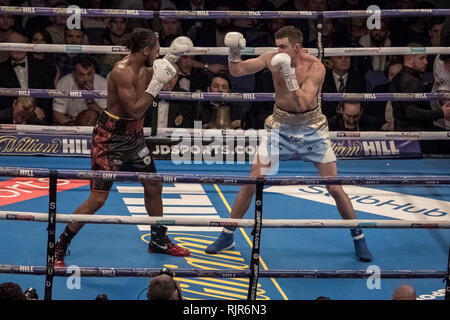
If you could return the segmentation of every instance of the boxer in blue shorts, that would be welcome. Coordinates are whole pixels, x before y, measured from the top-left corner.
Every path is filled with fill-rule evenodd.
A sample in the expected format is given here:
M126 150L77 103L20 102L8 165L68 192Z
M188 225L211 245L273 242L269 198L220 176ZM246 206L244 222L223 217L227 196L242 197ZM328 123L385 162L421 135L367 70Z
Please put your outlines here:
M331 146L328 134L328 123L319 106L318 98L325 76L325 68L320 60L308 54L302 46L303 36L300 30L291 26L287 26L278 30L275 34L275 40L279 52L267 52L256 58L241 61L241 50L245 47L246 41L242 34L235 32L227 33L224 41L229 50L228 58L230 71L233 76L242 76L255 73L265 68L271 70L275 91L275 104L273 114L266 119L265 127L273 132L261 142L256 161L252 166L250 177L264 177L274 165L277 160L272 151L276 149L280 160L298 159L313 162L321 176L337 176L336 158ZM330 195L334 198L338 211L343 219L357 219L351 201L340 185L328 185L327 189ZM231 211L231 218L240 219L244 216L250 205L256 189L256 185L243 185L236 198ZM206 248L205 253L213 254L235 247L234 236L235 228L226 227L214 243ZM372 261L372 256L366 244L364 234L360 228L352 228L351 233L354 243L356 256L360 261L367 262ZM273 131L278 134L275 140Z

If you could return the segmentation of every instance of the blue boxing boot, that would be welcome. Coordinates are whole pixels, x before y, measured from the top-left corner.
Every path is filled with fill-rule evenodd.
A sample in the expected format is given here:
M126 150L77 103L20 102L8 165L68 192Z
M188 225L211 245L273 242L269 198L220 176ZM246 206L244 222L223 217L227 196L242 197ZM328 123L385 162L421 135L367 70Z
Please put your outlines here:
M353 238L355 249L355 253L358 258L361 262L368 262L372 261L373 258L367 246L364 235L361 229L359 228L352 228L351 230L351 234Z
M224 228L224 229L220 235L215 241L215 242L208 246L205 250L206 253L211 254L216 254L223 250L231 249L235 247L234 236L234 230L231 230L227 228Z

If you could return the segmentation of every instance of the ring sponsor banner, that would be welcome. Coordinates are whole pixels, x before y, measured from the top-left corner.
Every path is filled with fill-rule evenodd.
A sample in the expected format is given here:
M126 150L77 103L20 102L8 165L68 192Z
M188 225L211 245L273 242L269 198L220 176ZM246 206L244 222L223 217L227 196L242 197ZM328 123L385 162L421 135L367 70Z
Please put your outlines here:
M253 159L260 141L258 137L246 136L228 136L224 134L222 139L211 138L206 135L201 137L187 136L182 136L174 138L153 138L149 137L146 139L148 148L154 159L161 160L176 160L182 163L202 163L207 162L221 163L248 162ZM52 134L18 134L12 133L0 134L0 155L37 155L83 157L90 157L91 135L68 135L56 136ZM418 158L422 157L419 141L415 140L355 140L351 139L337 140L331 139L331 145L337 157L341 159L382 158Z

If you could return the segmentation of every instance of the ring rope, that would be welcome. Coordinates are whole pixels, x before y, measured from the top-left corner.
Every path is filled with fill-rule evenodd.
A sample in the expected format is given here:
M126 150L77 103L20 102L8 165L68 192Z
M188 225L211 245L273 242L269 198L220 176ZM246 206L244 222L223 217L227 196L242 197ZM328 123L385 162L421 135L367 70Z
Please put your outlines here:
M256 184L259 179L240 176L214 175L182 174L163 174L138 172L87 170L52 170L40 168L6 167L0 167L0 176L17 177L34 177L45 178L54 172L61 179L88 180L146 182L156 183L160 182L167 183L188 183L211 184L236 185L249 184ZM441 175L443 176L320 176L305 176L267 177L260 179L264 184L265 185L369 185L450 185L450 176Z
M91 45L75 45L53 44L6 43L0 43L0 51L44 52L53 53L82 53L105 54L120 54L124 55L129 54L129 50L123 46ZM341 48L324 48L324 57L339 56L368 56L391 55L407 55L428 54L432 55L443 54L450 54L450 47L366 47L362 48L345 47ZM228 55L229 49L226 47L194 47L193 49L185 52L184 55ZM267 52L277 52L277 47L247 47L241 50L242 55L246 55L251 56L260 55ZM318 48L306 48L311 55L318 56L319 52ZM169 47L162 47L159 52L162 56L169 51Z
M388 132L373 131L361 132L353 132L347 131L343 132L335 131L329 131L329 137L334 140L430 140L450 140L450 132L446 131L414 132L407 131L403 132L398 131ZM240 129L222 129L164 128L160 128L157 135L151 138L169 138L175 135L186 134L193 137L201 136L206 137L206 132L211 136L221 135L225 138L259 138L269 133L269 131L262 129L256 130L250 129L246 130ZM0 132L22 134L46 134L69 135L91 135L93 130L93 126L51 126L29 125L0 124ZM150 137L151 129L146 127L143 131L145 136Z
M264 278L340 278L365 279L371 277L376 273L365 270L282 270L274 269L272 270L263 270L259 271L259 277ZM154 277L160 274L161 269L153 268L118 268L96 267L79 267L78 271L80 276L87 277ZM172 271L175 277L206 277L229 278L247 278L251 275L249 270L224 269L218 270L176 269ZM386 279L411 278L418 279L441 279L447 276L446 271L432 270L381 270L377 276ZM0 264L0 273L42 275L47 271L46 267L40 266L8 265L4 264ZM54 269L54 276L68 277L73 275L73 270L69 267L58 267Z
M363 101L367 102L384 101L433 101L450 100L450 93L322 93L323 101ZM275 93L224 93L202 92L183 92L161 91L158 96L160 99L169 100L204 101L237 101L241 102L246 101L275 101ZM61 98L84 99L107 99L107 91L101 90L67 90L45 89L0 88L0 96L30 96L38 98Z
M309 19L316 19L319 13L322 13L324 18L344 18L369 17L375 14L387 17L411 17L434 16L443 16L450 15L450 9L399 9L365 10L319 11L227 11L204 10L200 11L164 10L159 11L139 10L115 9L88 9L71 6L66 8L32 7L0 6L0 14L22 15L45 16L68 16L74 14L87 17L119 17L152 19L158 14L160 18L171 19L216 19L220 18L237 19L247 18L258 19L288 18Z
M191 226L206 227L223 227L228 226L248 228L255 228L255 219L237 219L225 218L215 219L172 217L168 218L161 217L139 216L103 215L98 216L85 214L57 214L55 223L78 223L101 224L149 225ZM363 220L353 219L351 220L333 219L262 219L261 228L356 228L354 227L366 228L399 229L450 229L450 220ZM0 220L11 220L41 222L48 222L48 213L21 212L13 211L0 211Z

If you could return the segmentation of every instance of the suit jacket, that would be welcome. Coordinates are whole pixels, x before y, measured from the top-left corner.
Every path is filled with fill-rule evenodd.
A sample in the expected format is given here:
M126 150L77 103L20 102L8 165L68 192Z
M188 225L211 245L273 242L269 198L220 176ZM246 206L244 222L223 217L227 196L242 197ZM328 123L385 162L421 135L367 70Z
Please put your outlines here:
M195 112L193 103L189 101L169 100L168 122L167 127L172 128L194 128L194 114ZM152 111L150 106L145 115L144 122L145 127L152 127ZM187 91L175 86L171 91L183 92Z
M6 108L4 109L0 109L0 123L10 124L14 124L13 117L13 108ZM42 120L38 118L34 113L26 122L26 124L33 125L45 125L46 123Z
M195 39L205 36L201 33L200 33L198 28L195 28L196 22L201 22L201 28L205 27L209 29L214 29L215 24L214 20L206 19L184 19L180 21L183 32L183 34L189 36L195 44ZM191 5L189 0L184 1L180 1L176 4L177 10L183 10L192 11ZM204 1L204 10L216 10L216 5L217 7L216 1L212 0Z
M190 80L189 89L190 92L194 92L198 90L205 91L207 90L208 84L208 76L204 73L201 71L197 69L192 69L190 74L189 77ZM179 87L179 83L182 77L180 74L176 87Z
M443 117L443 113L441 109L432 110L429 101L392 101L394 120L394 128L399 131L434 130L433 121ZM424 93L428 92L422 83L422 78L420 73L408 67L404 66L402 70L393 78L389 88L391 93Z
M365 83L364 78L356 72L349 71L345 89L344 92L353 93L361 93L366 92ZM336 93L338 92L331 69L326 71L326 74L322 88L322 93ZM325 116L329 119L337 114L336 110L340 102L336 102L322 102L322 111Z
M41 61L28 57L28 88L39 89L54 89L54 83L52 77L53 72L52 67L47 61ZM8 60L0 64L0 87L7 88L20 88L20 84L12 65L10 57ZM45 118L44 120L46 124L52 124L52 99L37 99L37 104L45 112ZM11 108L15 97L3 96L0 99L0 109Z
M359 131L378 131L380 128L377 123L377 119L373 117L368 115L362 114L360 119L359 122ZM329 130L332 131L355 131L346 128L344 122L343 118L341 114L338 114L328 120Z

